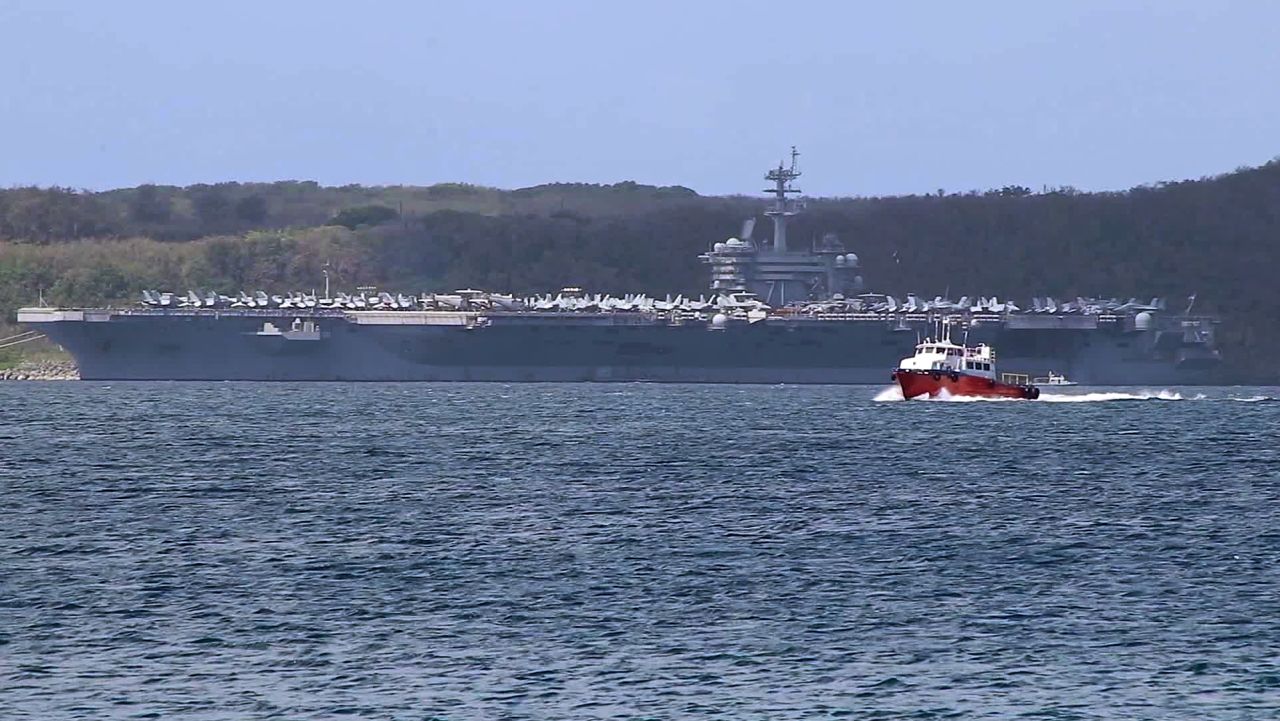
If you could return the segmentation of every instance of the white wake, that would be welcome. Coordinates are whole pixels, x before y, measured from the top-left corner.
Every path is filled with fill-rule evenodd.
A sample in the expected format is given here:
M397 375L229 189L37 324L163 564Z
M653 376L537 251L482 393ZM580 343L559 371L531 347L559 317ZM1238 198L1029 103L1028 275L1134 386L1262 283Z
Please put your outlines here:
M1047 393L1042 390L1040 397L1035 400L999 397L952 396L945 390L937 397L921 397L912 400L916 401L962 403L967 402L1034 402L1057 403L1078 403L1124 401L1147 401L1151 400L1164 401L1211 400L1206 394L1199 393L1187 395L1167 389L1130 392ZM873 402L895 402L905 400L898 386L889 386L878 392L873 398ZM1227 398L1221 399L1249 402L1267 401L1272 399L1266 396L1255 396L1246 398Z
M1169 401L1192 400L1204 400L1208 397L1204 394L1198 394L1186 396L1174 391L1164 389L1159 391L1121 392L1100 392L1077 394L1042 393L1038 401L1054 403L1124 401L1159 400Z
M891 402L904 400L900 387L896 385L892 385L883 389L873 398L873 402Z

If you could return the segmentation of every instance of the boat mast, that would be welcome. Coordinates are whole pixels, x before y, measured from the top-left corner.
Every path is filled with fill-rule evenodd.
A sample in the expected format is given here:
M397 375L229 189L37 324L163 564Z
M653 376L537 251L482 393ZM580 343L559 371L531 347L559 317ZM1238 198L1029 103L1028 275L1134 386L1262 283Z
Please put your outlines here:
M787 252L787 235L786 228L787 218L798 213L795 203L788 199L787 195L802 192L790 186L791 181L799 177L801 173L797 168L798 151L792 145L790 168L785 168L781 160L777 169L770 170L764 178L773 182L776 187L762 191L775 195L774 206L764 213L772 219L774 227L774 252Z

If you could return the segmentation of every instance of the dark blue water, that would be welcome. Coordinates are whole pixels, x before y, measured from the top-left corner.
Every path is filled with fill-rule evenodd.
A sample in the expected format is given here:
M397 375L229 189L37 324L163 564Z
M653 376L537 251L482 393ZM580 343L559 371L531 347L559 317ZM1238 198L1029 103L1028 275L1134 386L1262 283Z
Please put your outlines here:
M872 388L609 385L359 385L13 383L0 385L0 712L4 719L439 718L823 718L1274 719L1280 707L1280 402L1240 400L1280 395L1278 389L1213 389L1095 394L1080 402L874 402Z

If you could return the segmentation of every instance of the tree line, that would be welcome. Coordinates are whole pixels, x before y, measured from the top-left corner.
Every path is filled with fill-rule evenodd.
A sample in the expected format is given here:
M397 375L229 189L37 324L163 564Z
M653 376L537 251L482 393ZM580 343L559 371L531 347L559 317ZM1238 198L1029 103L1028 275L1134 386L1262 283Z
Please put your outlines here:
M414 218L444 209L483 214L545 214L560 211L577 212L593 216L626 214L698 200L697 194L687 188L646 186L629 181L610 185L550 184L509 191L457 183L446 183L429 186L359 186L325 187L311 181L284 181L272 183L239 183L199 184L185 187L148 185L102 192L91 192L59 187L22 187L0 190L0 240L16 243L41 244L71 240L142 237L165 241L188 241L215 235L244 233L255 230L320 226L329 223L351 226L382 223L403 216Z

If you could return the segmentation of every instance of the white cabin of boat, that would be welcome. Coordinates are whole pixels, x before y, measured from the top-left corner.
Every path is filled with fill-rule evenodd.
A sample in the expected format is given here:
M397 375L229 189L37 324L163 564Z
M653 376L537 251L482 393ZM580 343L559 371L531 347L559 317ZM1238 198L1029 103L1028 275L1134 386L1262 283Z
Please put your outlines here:
M947 372L952 372L992 379L996 378L995 363L995 354L992 347L982 344L972 347L966 347L954 343L944 336L941 340L926 339L915 346L915 355L901 359L898 369Z

